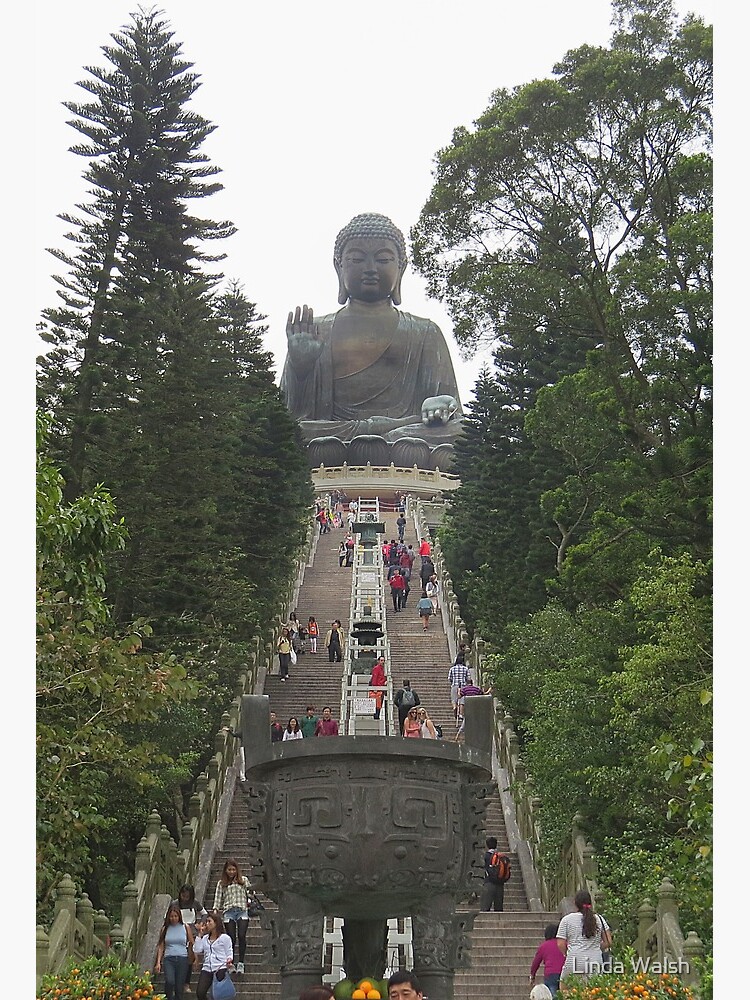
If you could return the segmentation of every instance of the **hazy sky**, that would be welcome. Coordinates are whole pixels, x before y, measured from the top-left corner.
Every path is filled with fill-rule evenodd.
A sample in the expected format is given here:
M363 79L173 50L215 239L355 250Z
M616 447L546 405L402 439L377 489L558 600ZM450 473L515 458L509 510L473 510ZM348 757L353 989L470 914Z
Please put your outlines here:
M273 4L175 1L159 5L203 83L190 106L218 126L202 148L222 171L223 192L194 205L198 215L234 221L239 232L225 243L224 274L242 281L247 294L269 318L266 346L273 351L278 375L286 352L286 313L297 304L309 303L318 314L335 310L337 283L331 260L335 235L354 214L371 210L388 215L407 235L431 189L434 153L449 143L455 126L471 124L486 108L493 88L515 86L546 75L569 48L585 43L606 44L611 36L610 5L604 0L583 0L564 4L530 0L512 5L484 0L418 0L372 4L335 0L314 4L281 0ZM69 0L37 4L35 129L36 133L35 270L37 313L57 300L51 275L59 266L44 248L65 246L65 226L56 215L71 210L86 192L80 175L86 161L66 150L77 138L61 101L87 99L76 83L85 76L82 67L107 65L101 50L137 6L130 0ZM450 344L463 401L468 398L483 357L460 360L447 313L439 302L427 300L422 278L409 267L403 283L403 309L436 320ZM679 0L678 12L695 11L712 23L712 3Z

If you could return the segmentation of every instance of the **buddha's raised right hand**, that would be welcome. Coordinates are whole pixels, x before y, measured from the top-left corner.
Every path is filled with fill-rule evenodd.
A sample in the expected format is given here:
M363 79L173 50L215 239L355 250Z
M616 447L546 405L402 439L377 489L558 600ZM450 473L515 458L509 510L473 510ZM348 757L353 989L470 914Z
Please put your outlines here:
M313 309L304 304L301 308L297 306L294 311L288 314L286 333L288 341L288 352L289 360L296 369L303 369L311 367L315 364L322 351L323 343L320 337L319 326L314 322Z

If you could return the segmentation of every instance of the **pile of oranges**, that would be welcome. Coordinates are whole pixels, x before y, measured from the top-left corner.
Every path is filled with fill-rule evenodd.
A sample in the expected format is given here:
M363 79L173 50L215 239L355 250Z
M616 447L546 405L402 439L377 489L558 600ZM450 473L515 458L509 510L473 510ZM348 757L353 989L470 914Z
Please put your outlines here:
M372 977L363 979L356 983L347 979L341 980L334 988L334 997L338 1000L385 1000L387 996L387 982Z
M381 1000L381 993L376 984L366 979L359 983L357 987L352 993L352 1000Z

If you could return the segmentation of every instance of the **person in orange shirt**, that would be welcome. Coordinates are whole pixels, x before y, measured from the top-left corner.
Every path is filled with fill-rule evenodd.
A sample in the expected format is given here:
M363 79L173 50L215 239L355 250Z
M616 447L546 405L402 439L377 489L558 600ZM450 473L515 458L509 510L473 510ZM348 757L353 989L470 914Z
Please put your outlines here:
M420 541L419 555L423 558L431 556L431 547L429 542L425 538L421 538Z

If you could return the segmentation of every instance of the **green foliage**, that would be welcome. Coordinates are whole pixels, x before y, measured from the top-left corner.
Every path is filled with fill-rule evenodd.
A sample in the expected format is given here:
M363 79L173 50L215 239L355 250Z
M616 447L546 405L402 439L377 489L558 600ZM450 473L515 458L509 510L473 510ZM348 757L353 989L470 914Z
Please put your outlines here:
M438 153L433 190L412 233L415 263L452 314L457 337L466 351L485 340L494 344L494 368L482 372L456 454L461 486L453 496L441 539L466 622L490 643L495 692L515 720L533 792L540 796L546 867L554 870L577 811L585 816L585 832L595 845L611 909L632 941L640 891L652 894L667 874L677 887L685 926L710 939L711 857L711 561L712 345L711 30L692 16L678 24L670 0L615 0L612 43L607 49L584 45L564 55L549 78L498 92L471 128L457 128L450 145Z
M70 958L61 974L55 975L48 974L43 977L41 987L37 994L37 1000L58 1000L63 997L67 1000L149 1000L164 1000L164 994L155 992L148 972L144 973L134 964L124 964L112 954L101 957L92 957L82 961Z
M63 499L62 477L44 453L44 422L41 418L37 497L37 886L41 910L48 904L50 891L64 870L80 876L90 869L92 844L113 823L107 805L113 779L141 792L153 781L152 772L163 760L150 741L129 741L127 725L156 718L163 709L195 695L196 687L188 679L184 668L173 655L143 653L142 645L151 628L141 620L122 630L114 627L105 596L104 573L107 552L124 545L125 531L108 494L100 488L68 505Z

